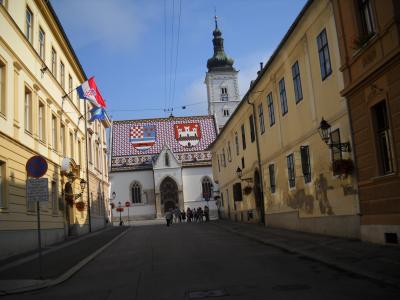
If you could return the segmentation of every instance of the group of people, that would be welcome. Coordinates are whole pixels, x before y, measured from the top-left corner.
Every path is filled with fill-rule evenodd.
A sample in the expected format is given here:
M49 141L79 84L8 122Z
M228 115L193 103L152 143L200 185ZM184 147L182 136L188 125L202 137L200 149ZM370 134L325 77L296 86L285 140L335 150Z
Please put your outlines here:
M206 221L207 223L210 219L209 212L209 207L205 205L203 210L201 207L191 209L188 207L186 211L182 210L181 212L179 208L172 209L171 207L165 214L166 222L167 222L167 226L169 226L173 224L173 222L177 223L186 222L190 223L191 222L201 222Z

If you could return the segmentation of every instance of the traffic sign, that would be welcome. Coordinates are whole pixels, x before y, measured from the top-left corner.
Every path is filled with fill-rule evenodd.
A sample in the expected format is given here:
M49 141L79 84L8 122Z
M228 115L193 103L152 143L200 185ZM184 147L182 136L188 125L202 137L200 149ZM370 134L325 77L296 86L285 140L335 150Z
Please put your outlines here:
M41 177L47 172L48 166L46 159L39 155L37 155L32 157L27 161L26 166L26 170L29 177L32 177L37 178Z
M26 185L26 191L27 199L28 203L37 202L43 202L48 201L49 197L48 192L48 178L41 178L37 179L27 179Z

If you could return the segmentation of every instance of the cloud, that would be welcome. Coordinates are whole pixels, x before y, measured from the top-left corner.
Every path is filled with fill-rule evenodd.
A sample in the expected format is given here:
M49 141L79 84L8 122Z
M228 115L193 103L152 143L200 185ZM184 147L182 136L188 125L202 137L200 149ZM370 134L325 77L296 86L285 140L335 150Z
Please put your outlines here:
M207 90L206 86L204 83L204 78L200 79L200 78L193 81L183 93L183 99L185 99L185 103L187 107L186 114L197 115L204 115L208 114Z
M130 49L138 43L141 36L145 30L145 19L149 17L148 10L144 10L137 8L133 2L125 0L121 1L97 0L63 1L53 1L55 9L63 24L66 24L70 32L73 37L76 48L81 48L96 44L96 48L101 47L110 50L123 50Z

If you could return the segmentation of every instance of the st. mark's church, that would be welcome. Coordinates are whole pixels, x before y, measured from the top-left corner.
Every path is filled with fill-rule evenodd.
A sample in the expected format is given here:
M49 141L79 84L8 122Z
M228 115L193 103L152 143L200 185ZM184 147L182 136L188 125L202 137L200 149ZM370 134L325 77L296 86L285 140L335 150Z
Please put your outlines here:
M134 120L113 121L111 136L111 194L114 221L118 220L122 208L121 214L124 220L137 220L161 218L168 209L177 207L181 210L192 209L209 205L211 218L217 216L217 206L212 194L217 185L213 179L211 163L212 159L209 147L240 101L237 77L238 72L233 68L233 60L226 55L224 51L222 34L216 21L213 33L214 54L207 62L208 71L205 79L208 101L208 115L202 116L174 117Z

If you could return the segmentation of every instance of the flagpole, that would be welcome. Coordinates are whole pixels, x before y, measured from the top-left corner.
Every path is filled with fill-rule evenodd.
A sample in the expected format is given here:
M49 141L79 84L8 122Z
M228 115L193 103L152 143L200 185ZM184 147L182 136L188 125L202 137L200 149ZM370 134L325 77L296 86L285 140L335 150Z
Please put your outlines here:
M88 102L84 101L84 109L85 119L84 117L85 123L85 134L86 154L86 174L87 180L86 178L87 184L87 188L88 208L88 218L89 232L91 232L91 207L90 200L91 202L90 195L90 188L89 171L88 156L89 158L88 151L88 139L87 134L88 136L87 123L87 103Z

